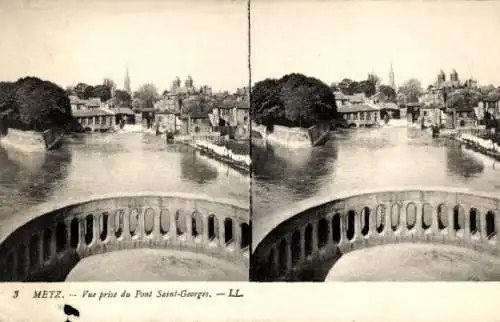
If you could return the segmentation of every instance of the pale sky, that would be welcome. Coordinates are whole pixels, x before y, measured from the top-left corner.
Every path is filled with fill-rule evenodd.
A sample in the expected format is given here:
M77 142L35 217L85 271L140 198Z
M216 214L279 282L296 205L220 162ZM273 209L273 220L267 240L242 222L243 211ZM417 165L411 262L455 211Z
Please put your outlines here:
M172 81L177 75L183 81L190 73L196 86L211 85L214 91L223 90L233 91L237 88L248 85L248 36L247 5L245 1L180 1L128 0L121 1L103 0L71 1L65 0L13 1L0 0L0 81L14 81L21 77L31 75L52 81L63 87L81 82L92 84L101 84L104 77L113 79L119 88L123 88L126 65L128 65L133 90L143 83L152 82L160 92L170 87Z
M433 82L442 68L449 79L452 68L456 69L461 80L472 76L481 84L494 84L500 87L500 2L476 1L472 2L458 1L369 1L301 1L267 3L263 1L253 0L252 5L252 61L252 84L267 77L278 77L291 72L303 73L320 79L328 84L347 78L363 81L369 72L374 72L387 83L391 60L397 85L412 77L420 79L424 87Z

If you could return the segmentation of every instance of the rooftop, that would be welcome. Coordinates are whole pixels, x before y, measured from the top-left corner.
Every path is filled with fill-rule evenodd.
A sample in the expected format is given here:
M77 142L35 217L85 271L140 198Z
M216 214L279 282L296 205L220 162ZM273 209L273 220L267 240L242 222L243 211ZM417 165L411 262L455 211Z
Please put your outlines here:
M106 116L113 115L115 114L111 111L100 108L95 108L97 109L87 110L79 110L73 111L73 117L83 117L102 116Z
M362 103L360 104L350 104L338 107L338 111L342 113L354 112L369 111L377 111L381 109L377 106L367 103Z

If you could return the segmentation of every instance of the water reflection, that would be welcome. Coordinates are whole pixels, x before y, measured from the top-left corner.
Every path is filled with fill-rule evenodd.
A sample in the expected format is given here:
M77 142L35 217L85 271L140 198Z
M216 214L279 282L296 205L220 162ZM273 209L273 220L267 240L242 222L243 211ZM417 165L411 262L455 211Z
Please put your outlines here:
M199 156L198 152L193 151L182 154L181 161L181 173L183 177L199 184L204 184L214 180L217 178L218 172L216 168L207 163Z
M0 187L2 207L10 204L13 210L48 199L52 196L53 193L67 177L72 160L72 151L66 148L60 150L55 152L27 153L11 149L0 149L0 163L2 170L0 173Z
M472 155L467 151L463 150L459 144L455 144L451 143L447 150L447 166L448 170L455 175L457 175L467 179L479 176L484 170L484 166L483 162Z
M321 179L326 176L335 177L335 168L334 164L337 157L338 149L336 144L332 140L323 147L292 149L282 147L267 145L266 147L258 146L252 147L252 166L254 175L256 179L280 185L284 185L296 193L296 195L305 197L312 196L317 193L320 187Z

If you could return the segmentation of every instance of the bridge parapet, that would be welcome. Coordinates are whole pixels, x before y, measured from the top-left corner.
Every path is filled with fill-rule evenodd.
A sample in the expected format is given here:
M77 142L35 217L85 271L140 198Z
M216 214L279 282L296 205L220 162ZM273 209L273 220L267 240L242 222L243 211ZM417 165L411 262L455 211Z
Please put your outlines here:
M323 281L336 261L345 253L363 248L392 243L424 243L447 244L463 247L490 254L500 256L500 242L497 230L499 226L500 198L484 194L447 190L398 189L400 190L375 191L343 196L333 200L312 200L300 203L294 212L293 208L279 218L289 218L268 228L260 233L255 233L260 230L258 223L254 223L254 236L256 242L252 256L251 281Z
M249 208L230 202L221 202L189 195L165 195L150 193L137 195L125 195L99 198L55 207L50 210L50 206L36 207L26 213L12 217L18 222L3 227L0 248L0 281L63 281L75 265L84 257L125 249L148 248L163 248L194 252L212 256L230 263L248 271L250 235Z

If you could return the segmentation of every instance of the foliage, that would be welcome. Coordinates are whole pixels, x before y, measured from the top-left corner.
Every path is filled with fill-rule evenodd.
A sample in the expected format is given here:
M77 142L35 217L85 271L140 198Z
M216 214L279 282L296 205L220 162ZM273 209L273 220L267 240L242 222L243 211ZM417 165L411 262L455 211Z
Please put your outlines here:
M335 86L346 95L353 95L357 93L364 93L368 97L373 96L376 92L377 85L380 81L378 77L374 74L368 74L367 80L356 81L346 78Z
M0 110L12 109L13 113L9 121L9 126L25 130L31 130L42 131L56 127L65 127L73 121L71 114L71 108L69 99L66 91L54 83L34 77L26 77L20 79L14 83L0 83Z
M130 95L130 94L125 91L121 90L116 90L115 92L116 106L127 107L131 107L132 105L132 99Z
M157 90L155 86L152 84L145 84L141 86L140 86L138 90L133 94L133 98L136 99L137 104L136 107L140 109L150 108L154 108L154 103L159 99L159 95Z
M500 87L492 90L488 93L487 98L491 100L500 100Z
M414 103L418 102L418 100L419 96L423 93L421 82L417 79L413 78L408 80L398 89L399 100L404 104L405 103Z
M111 91L109 87L105 85L98 85L92 88L92 93L91 97L95 97L100 98L101 102L105 102L111 98Z
M464 88L465 89L460 89L448 94L447 99L447 106L451 108L460 108L477 106L478 102L481 101L482 95L480 90Z
M332 120L337 116L335 99L330 87L319 80L311 77L307 77L301 74L290 74L284 76L280 79L267 79L256 83L252 89L251 104L251 109L252 117L257 123L261 123L267 125L279 125L308 127L318 123L318 122Z
M397 95L395 89L387 85L381 85L379 88L380 97L380 101L385 102L396 102L396 99Z

